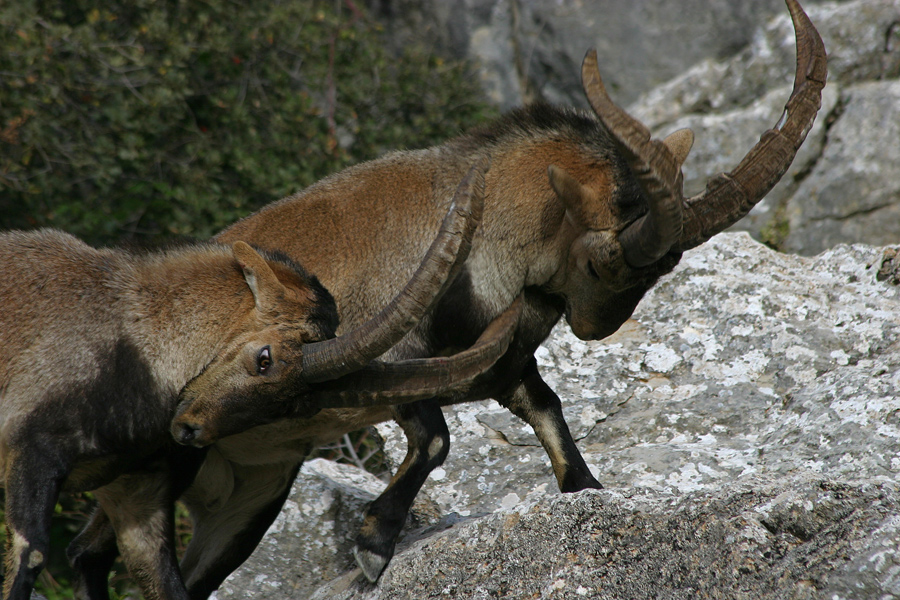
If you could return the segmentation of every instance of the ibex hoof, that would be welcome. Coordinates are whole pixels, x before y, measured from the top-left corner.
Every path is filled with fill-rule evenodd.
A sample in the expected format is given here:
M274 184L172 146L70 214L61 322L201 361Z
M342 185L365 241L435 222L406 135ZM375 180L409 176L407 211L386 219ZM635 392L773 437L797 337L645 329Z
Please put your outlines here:
M353 551L354 557L357 563L362 570L367 579L371 582L376 582L378 578L389 562L390 558L379 555L367 550L354 547Z

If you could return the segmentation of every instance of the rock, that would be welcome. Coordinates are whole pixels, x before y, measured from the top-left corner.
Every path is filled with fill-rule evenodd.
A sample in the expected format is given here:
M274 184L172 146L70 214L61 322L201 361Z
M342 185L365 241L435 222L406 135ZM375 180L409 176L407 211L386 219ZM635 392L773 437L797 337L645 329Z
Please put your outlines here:
M885 254L876 277L877 281L886 281L892 285L900 285L900 253L895 249L885 249Z
M645 490L591 491L548 499L467 522L422 541L395 559L377 586L360 584L317 598L384 600L437 597L482 599L497 598L617 598L646 599L669 598L882 598L900 593L896 561L900 496L895 483L840 484L810 476L785 481L755 480L728 483L711 493L690 493L678 498L657 496Z
M724 60L704 59L665 83L647 91L628 108L629 112L653 129L689 114L711 114L749 105L777 87L793 81L796 51L793 30L789 15L783 11L755 31L751 44ZM900 0L856 0L852 2L814 4L804 3L807 12L823 39L828 56L828 86L846 86L867 81L897 78L900 74Z
M657 86L668 99L669 120L684 114L744 105L771 89L771 82L790 81L794 53L790 22L783 0L756 0L753 4L736 0L692 0L674 3L666 0L650 0L639 3L611 3L600 0L467 0L449 3L438 0L368 0L368 5L390 30L390 42L400 48L413 40L437 52L473 60L480 67L480 75L490 98L505 110L539 98L568 105L586 106L578 77L585 50L597 47L603 76L617 101L628 105ZM845 83L900 77L900 32L897 0L857 0L850 2L819 2L808 0L802 3L822 34L828 48L833 79ZM659 102L646 96L642 103L658 106Z
M754 30L774 15L785 12L783 0L756 0L752 3L723 0L650 0L643 2L607 2L603 0L467 0L449 3L442 0L371 0L367 3L389 28L391 40L400 48L412 38L439 52L474 59L491 100L505 109L538 99L569 105L586 106L578 75L586 49L597 47L603 72L620 103L632 102L639 94L674 77L702 59L723 59L749 43Z
M629 597L878 598L900 593L898 493L895 478L900 463L900 289L895 282L897 249L842 245L812 258L775 253L742 233L726 233L687 253L679 266L645 297L631 321L604 342L581 342L561 324L537 354L543 375L563 400L566 416L589 465L607 489L560 495L544 452L525 426L491 401L448 408L452 447L447 463L434 473L420 494L438 509L408 528L391 564L376 585L367 584L349 564L348 553L332 555L333 567L308 568L350 544L357 515L347 507L344 541L339 541L333 513L316 523L311 512L289 527L286 518L299 512L288 507L274 529L313 540L327 531L335 541L317 545L314 560L301 553L287 558L289 541L278 541L278 574L302 591L260 596L270 598L386 599L448 595L458 597L614 598L627 588ZM249 585L232 596L261 594L256 577L272 577L274 565L255 572L248 563L226 585L238 576ZM391 460L402 460L406 441L394 424L380 425ZM324 496L308 479L297 482L291 499L296 507ZM267 542L255 553L273 552L274 543Z
M841 113L828 130L828 143L820 156L788 202L786 215L789 222L789 234L784 245L787 250L804 254L814 254L846 240L861 240L880 245L892 243L900 238L900 119L900 80L858 84L846 90L841 101Z
M807 11L823 37L829 57L829 80L816 123L785 177L734 229L743 230L784 250L811 256L839 243L889 244L900 238L900 162L898 158L898 125L897 80L900 70L900 0L859 0L849 3L810 5ZM696 144L684 167L686 196L702 192L709 175L732 169L766 129L775 125L790 89L775 87L792 79L794 44L789 17L780 14L756 34L752 45L732 58L723 62L703 61L675 79L643 95L629 110L661 136L683 127L695 129Z

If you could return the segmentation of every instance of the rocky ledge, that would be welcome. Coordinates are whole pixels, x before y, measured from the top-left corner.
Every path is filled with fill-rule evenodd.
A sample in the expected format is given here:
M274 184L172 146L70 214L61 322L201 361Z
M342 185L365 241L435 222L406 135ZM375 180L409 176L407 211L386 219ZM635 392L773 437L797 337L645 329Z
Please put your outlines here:
M529 428L491 401L449 408L452 447L449 459L427 482L397 554L377 585L366 582L354 568L350 550L362 508L385 484L363 471L315 460L305 465L288 504L256 553L221 589L217 597L381 599L442 597L479 598L882 598L900 595L900 491L895 480L900 464L900 296L896 247L840 246L812 258L775 253L743 233L727 233L686 254L678 268L647 295L632 318L617 334L601 342L581 342L561 324L539 352L542 373L563 399L567 419L589 464L606 490L560 495L546 457ZM379 426L392 460L401 460L406 441L393 423Z

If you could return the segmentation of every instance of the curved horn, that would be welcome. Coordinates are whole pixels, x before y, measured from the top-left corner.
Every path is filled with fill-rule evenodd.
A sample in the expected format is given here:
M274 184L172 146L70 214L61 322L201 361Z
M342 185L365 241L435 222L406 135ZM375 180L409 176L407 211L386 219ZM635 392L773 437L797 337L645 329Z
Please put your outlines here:
M323 408L368 407L398 404L459 391L476 377L491 368L498 359L505 354L517 327L523 302L521 294L507 310L491 322L476 342L470 348L453 356L406 360L394 362L384 362L374 361L361 369L337 379L317 384L311 390L317 405Z
M821 91L825 84L827 69L825 49L819 34L797 1L786 0L793 21L797 43L797 65L794 87L783 114L776 127L764 133L759 142L731 173L713 176L704 192L684 202L682 198L682 177L678 160L660 141L651 140L649 130L612 103L604 88L597 69L596 51L590 50L586 56L582 68L583 87L594 111L616 140L650 204L649 212L626 228L619 236L627 262L634 267L647 266L672 249L682 251L697 246L741 219L783 176L811 127L821 104Z
M622 246L626 262L633 267L642 267L653 263L667 253L682 233L682 202L680 164L667 147L660 141L651 139L650 131L642 124L613 103L606 91L599 73L596 50L592 49L585 56L582 67L582 81L586 96L594 112L614 138L649 203L649 211L621 232L618 239Z
M786 0L794 25L797 50L797 64L793 89L782 116L774 128L764 132L760 140L731 173L721 173L710 179L704 192L690 198L685 202L685 222L683 232L675 248L680 251L696 247L742 218L769 192L785 173L812 126L821 104L821 93L827 78L827 60L824 45L816 29L796 0Z
M304 345L302 363L305 381L318 382L337 378L361 368L396 344L421 318L445 290L467 257L475 231L482 215L484 179L488 164L487 159L481 159L472 166L457 188L450 208L442 223L440 230L417 270L404 288L380 313L357 328L337 338Z

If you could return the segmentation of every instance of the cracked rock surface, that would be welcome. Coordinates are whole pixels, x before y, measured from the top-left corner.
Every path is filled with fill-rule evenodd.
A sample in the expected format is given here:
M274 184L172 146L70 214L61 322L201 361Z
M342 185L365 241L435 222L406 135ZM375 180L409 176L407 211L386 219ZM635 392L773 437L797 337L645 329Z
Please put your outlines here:
M887 243L900 239L900 124L900 80L865 83L850 87L842 95L840 116L829 129L828 139L821 156L787 203L786 214L790 230L785 246L792 251L809 254L848 240L868 240L874 243Z
M622 102L631 102L642 92L664 82L702 59L727 57L751 41L755 27L785 10L783 0L755 0L751 3L725 0L645 0L641 2L611 2L604 0L414 0L381 0L369 3L391 31L392 42L399 47L414 39L439 52L468 57L480 64L479 74L490 99L502 108L510 108L531 100L543 99L564 104L586 106L579 82L571 73L578 73L586 48L597 47L605 75Z
M715 495L691 494L681 498L663 498L641 490L592 491L572 497L562 497L469 521L417 544L413 550L397 558L377 587L363 586L324 590L316 598L350 599L453 598L686 598L887 598L900 593L893 556L898 538L898 492L893 483L850 485L810 478L799 478L777 485L767 480L745 480L722 487Z

